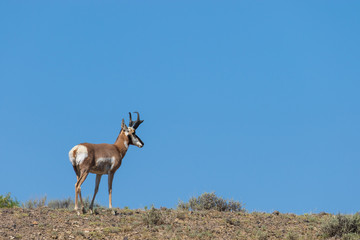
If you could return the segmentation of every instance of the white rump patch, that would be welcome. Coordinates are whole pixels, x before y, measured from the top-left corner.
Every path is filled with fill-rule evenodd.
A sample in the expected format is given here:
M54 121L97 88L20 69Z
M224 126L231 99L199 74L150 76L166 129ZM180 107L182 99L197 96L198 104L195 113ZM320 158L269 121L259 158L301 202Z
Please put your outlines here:
M70 162L71 162L73 166L81 164L88 155L88 152L86 147L82 145L76 145L70 150L69 155ZM77 158L74 158L74 150L75 152L75 157Z
M78 145L74 146L69 152L69 159L73 166L74 164L75 166L75 158L73 156L73 152L77 150L78 146Z

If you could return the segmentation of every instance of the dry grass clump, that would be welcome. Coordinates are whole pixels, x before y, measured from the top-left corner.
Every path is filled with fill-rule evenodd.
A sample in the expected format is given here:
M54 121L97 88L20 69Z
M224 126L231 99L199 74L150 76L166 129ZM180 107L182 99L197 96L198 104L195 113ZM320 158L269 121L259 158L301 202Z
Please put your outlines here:
M245 212L245 209L243 209L242 204L238 201L230 200L226 200L220 197L216 196L214 192L210 193L204 193L198 197L191 197L188 203L186 203L182 201L179 202L177 207L178 209L187 210L191 210L195 211L202 210L216 210L222 212Z
M22 207L24 208L33 209L46 206L53 209L73 209L75 205L74 200L70 198L50 200L47 204L47 198L45 195L44 197L37 199L33 199L29 200L24 203L22 203ZM83 199L84 205L85 208L89 208L91 201L89 196L87 196L87 197ZM93 207L97 208L101 207L100 203L95 202Z
M74 205L74 201L69 197L69 198L58 200L59 199L49 201L48 206L49 207L53 209L73 209L75 204Z
M25 208L33 209L41 207L44 207L46 204L47 197L45 195L44 197L37 199L31 199L22 204L22 207Z

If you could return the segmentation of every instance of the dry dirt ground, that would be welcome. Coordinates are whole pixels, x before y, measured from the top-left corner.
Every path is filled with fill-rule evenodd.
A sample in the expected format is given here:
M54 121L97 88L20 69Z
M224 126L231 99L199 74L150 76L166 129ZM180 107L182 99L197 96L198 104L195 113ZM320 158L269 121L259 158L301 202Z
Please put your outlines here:
M323 239L321 231L321 224L333 215L326 214L308 214L302 215L274 213L247 213L239 212L197 211L193 212L170 209L151 210L107 209L98 209L93 213L79 214L75 211L64 209L51 209L47 207L42 207L35 209L14 208L10 209L0 209L0 239L119 239L123 240L142 239L287 239L291 240L302 239Z

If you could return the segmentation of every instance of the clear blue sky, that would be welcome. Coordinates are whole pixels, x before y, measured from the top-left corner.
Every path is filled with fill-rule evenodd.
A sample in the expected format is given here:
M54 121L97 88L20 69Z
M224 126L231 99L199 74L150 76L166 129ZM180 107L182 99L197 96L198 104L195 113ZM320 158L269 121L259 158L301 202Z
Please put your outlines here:
M360 211L360 107L360 31L360 1L248 1L0 1L0 114L0 150L1 156L0 179L0 195L10 192L21 201L46 195L50 200L74 196L75 173L68 159L68 151L80 142L113 143L120 129L122 117L128 121L128 111L139 111L144 121L137 132L145 144L144 148L130 147L121 167L115 174L113 192L113 207L141 208L148 205L174 207L179 199L187 200L192 196L214 191L221 197L242 201L250 211L275 211L301 213L321 211L351 213ZM108 202L106 175L102 180L97 200L105 206ZM95 176L90 175L82 187L83 195L93 195Z

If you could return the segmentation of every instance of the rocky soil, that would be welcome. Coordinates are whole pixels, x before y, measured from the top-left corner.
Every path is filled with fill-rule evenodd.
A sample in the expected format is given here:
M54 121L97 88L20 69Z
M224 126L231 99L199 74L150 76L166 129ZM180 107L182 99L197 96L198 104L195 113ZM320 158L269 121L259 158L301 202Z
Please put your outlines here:
M119 239L123 240L142 239L266 239L287 239L292 240L299 239L322 239L321 224L332 216L328 214L308 214L302 215L274 213L247 213L239 212L197 211L193 212L162 208L158 210L154 209L148 210L115 209L111 210L99 208L93 213L79 213L75 211L64 209L53 209L46 207L32 209L15 208L9 209L0 209L0 239Z

